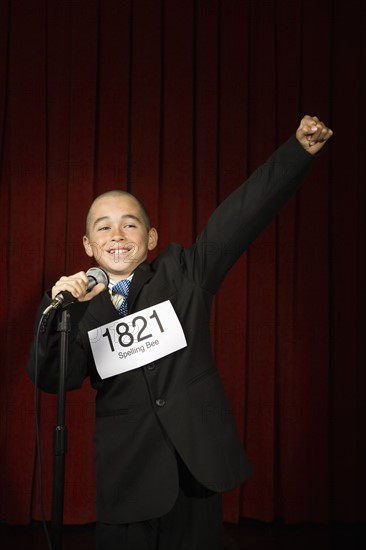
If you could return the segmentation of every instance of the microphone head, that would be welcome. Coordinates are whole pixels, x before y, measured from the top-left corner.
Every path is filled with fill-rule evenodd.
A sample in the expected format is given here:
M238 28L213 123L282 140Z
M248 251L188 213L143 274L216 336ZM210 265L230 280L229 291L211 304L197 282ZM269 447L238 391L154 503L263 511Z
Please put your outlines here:
M95 284L102 283L107 287L108 287L109 281L109 277L105 270L99 267L91 267L86 273L87 276L95 280Z

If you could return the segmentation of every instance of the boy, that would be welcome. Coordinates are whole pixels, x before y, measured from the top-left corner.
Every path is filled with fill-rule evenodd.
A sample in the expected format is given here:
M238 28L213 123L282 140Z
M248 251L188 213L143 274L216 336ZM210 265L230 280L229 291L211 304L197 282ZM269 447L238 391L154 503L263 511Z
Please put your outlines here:
M72 325L69 341L67 389L79 388L87 375L96 391L96 427L95 440L97 488L97 549L102 550L184 550L218 550L222 548L221 493L239 485L250 474L250 466L238 435L211 352L209 323L212 298L232 265L296 190L317 154L333 133L316 117L305 116L295 135L274 153L268 161L218 207L194 245L186 249L173 243L151 263L147 262L148 252L156 248L158 236L140 202L125 191L110 191L96 198L89 211L83 245L88 256L93 257L110 278L109 290L100 282L87 294L88 278L84 272L59 279L41 303L39 315L61 291L69 291L77 301L70 306ZM39 385L44 391L57 392L58 356L57 316L52 312L39 338ZM27 368L34 380L34 350L33 346ZM161 344L166 336L169 349ZM127 313L127 323L120 318Z

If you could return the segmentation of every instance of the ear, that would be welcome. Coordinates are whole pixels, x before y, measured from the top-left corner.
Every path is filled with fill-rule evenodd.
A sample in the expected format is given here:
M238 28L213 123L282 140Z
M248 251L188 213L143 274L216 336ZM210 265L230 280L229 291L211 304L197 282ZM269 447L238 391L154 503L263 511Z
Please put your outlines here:
M158 240L158 235L157 231L154 227L150 229L148 235L148 249L149 251L153 250L157 246Z
M84 236L83 239L83 245L86 253L89 257L93 257L94 255L92 246L87 236Z

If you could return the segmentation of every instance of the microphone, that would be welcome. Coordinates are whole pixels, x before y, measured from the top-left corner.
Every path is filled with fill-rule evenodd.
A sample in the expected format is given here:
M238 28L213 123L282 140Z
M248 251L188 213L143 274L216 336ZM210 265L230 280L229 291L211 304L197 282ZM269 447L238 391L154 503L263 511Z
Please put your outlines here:
M86 273L89 280L87 287L87 292L89 292L99 283L103 283L107 288L109 283L109 279L108 275L102 268L98 267L94 267L89 269ZM52 309L56 310L63 305L67 306L74 302L76 299L70 292L66 291L60 291L55 297L52 301L50 305L44 310L43 315L48 314Z

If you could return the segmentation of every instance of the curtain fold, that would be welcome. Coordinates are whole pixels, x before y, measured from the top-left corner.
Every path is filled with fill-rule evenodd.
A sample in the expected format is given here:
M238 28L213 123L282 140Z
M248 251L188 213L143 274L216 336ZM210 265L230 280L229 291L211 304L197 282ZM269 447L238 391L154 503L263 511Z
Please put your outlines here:
M281 0L115 0L1 0L0 5L0 203L3 243L0 266L1 339L0 432L0 520L21 524L40 518L35 441L33 387L25 372L35 313L41 295L61 276L90 268L82 246L86 214L93 197L110 188L128 189L143 201L160 236L159 252L172 240L188 246L202 229L213 209L294 132L303 114L318 115L334 129L334 136L306 179L303 187L232 269L215 299L211 322L214 353L239 430L254 467L253 475L243 486L224 496L224 518L235 523L242 516L267 521L282 517L286 522L365 521L365 369L365 227L366 211L364 154L365 148L365 8L362 2ZM94 458L93 454L94 394L87 381L82 389L67 395L68 454L66 458L65 523L87 523L95 520ZM52 435L56 412L56 396L40 395L45 511L50 518L52 482Z

